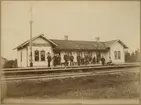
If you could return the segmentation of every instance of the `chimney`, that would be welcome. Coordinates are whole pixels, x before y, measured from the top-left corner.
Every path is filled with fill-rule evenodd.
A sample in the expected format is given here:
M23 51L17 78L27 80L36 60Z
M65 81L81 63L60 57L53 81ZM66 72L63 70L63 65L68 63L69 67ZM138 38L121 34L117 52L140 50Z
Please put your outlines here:
M64 37L64 40L68 40L68 36L66 34Z
M95 39L97 42L101 39L99 37L95 37Z

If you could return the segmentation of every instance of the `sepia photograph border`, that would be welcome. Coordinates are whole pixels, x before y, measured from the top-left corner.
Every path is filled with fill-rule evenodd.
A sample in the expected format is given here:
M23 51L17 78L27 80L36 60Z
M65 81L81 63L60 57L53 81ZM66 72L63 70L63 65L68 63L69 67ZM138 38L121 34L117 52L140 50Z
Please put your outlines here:
M83 105L106 105L104 104L109 105L137 105L141 104L141 90L140 93L140 97L138 102L138 100L132 101L132 99L124 99L126 100L122 99L123 100L119 99L114 99L116 100L110 99L112 100L107 99L103 100L99 99L94 99L94 101L93 101L94 103L91 103L91 101L87 100L85 103L77 101L77 99L75 102L71 103L68 102L71 100L67 100L69 101L67 102L62 103L62 101L58 99L58 101L54 103L50 103L49 104L47 99L46 102L48 103L43 102L36 102L35 100L31 100L30 103L17 103L12 102L12 103L3 102L4 100L4 96L3 92L6 90L3 90L3 86L4 82L3 83L4 79L4 76L1 74L3 74L2 71L3 73L2 69L1 60L0 61L0 74L1 78L0 83L0 91L1 95L0 93L1 103L3 105L13 105L11 104L16 105L14 104L21 105L19 104L23 105L25 104L25 105L29 104L30 105L34 104L33 105L37 104L37 105L39 104L40 105L44 104L49 105L74 105L72 104L78 105L82 104ZM1 0L1 4L2 6L2 2L5 1L17 1L17 2L21 1L30 2L35 1L39 2L44 1L122 1L120 2L125 1L133 1L133 2L135 1L140 2L140 0ZM2 31L1 28L1 23L2 19L0 22L0 41L1 39L1 34L2 36L1 31ZM140 81L141 79L141 62L140 63ZM140 38L140 50L141 48L141 37ZM141 2L140 4L140 15L141 13ZM0 48L1 49L0 53L1 55L2 48L1 50L2 42ZM140 90L141 88L141 80L140 82ZM0 5L0 10L2 11L1 7ZM0 20L1 18L1 13L0 15ZM141 36L141 32L140 31L140 36ZM141 56L140 55L140 59L141 61ZM141 26L141 22L140 20L140 24ZM141 21L141 16L140 19ZM104 101L107 100L109 101ZM141 30L141 27L140 28Z

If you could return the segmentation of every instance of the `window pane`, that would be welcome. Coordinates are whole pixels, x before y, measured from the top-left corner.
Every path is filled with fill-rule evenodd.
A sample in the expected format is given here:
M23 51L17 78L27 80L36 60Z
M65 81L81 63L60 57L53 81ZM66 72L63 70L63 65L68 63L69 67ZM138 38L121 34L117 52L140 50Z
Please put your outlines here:
M39 51L37 49L35 52L35 61L39 61Z
M41 53L41 61L45 61L45 51L42 50Z
M118 59L120 59L120 51L118 51Z
M22 61L22 51L21 53L21 63Z
M117 58L117 51L114 52L115 58L116 60Z

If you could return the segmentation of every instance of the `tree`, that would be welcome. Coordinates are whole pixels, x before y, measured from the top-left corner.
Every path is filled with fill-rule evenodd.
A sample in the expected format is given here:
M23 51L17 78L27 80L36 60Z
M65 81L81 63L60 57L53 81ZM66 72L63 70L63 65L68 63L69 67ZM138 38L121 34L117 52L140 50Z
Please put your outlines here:
M135 62L136 58L135 57L135 53L133 51L131 54L131 61L134 62Z
M130 54L127 50L127 52L125 52L125 62L130 62L131 60Z
M136 62L139 62L140 60L140 52L141 51L137 50L135 52L135 58Z
M129 53L127 50L125 53L125 62L139 62L140 60L140 51L138 50L133 51L132 53Z
M13 68L17 67L17 60L16 59L14 60L9 60L5 63L4 68Z

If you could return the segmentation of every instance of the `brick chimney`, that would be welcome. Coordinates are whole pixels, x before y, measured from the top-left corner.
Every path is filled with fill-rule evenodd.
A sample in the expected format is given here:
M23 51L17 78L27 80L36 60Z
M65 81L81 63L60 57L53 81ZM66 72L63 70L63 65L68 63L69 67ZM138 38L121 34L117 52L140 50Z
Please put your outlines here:
M98 43L100 39L99 37L95 37L95 39Z
M68 36L66 34L64 37L64 40L68 40Z

